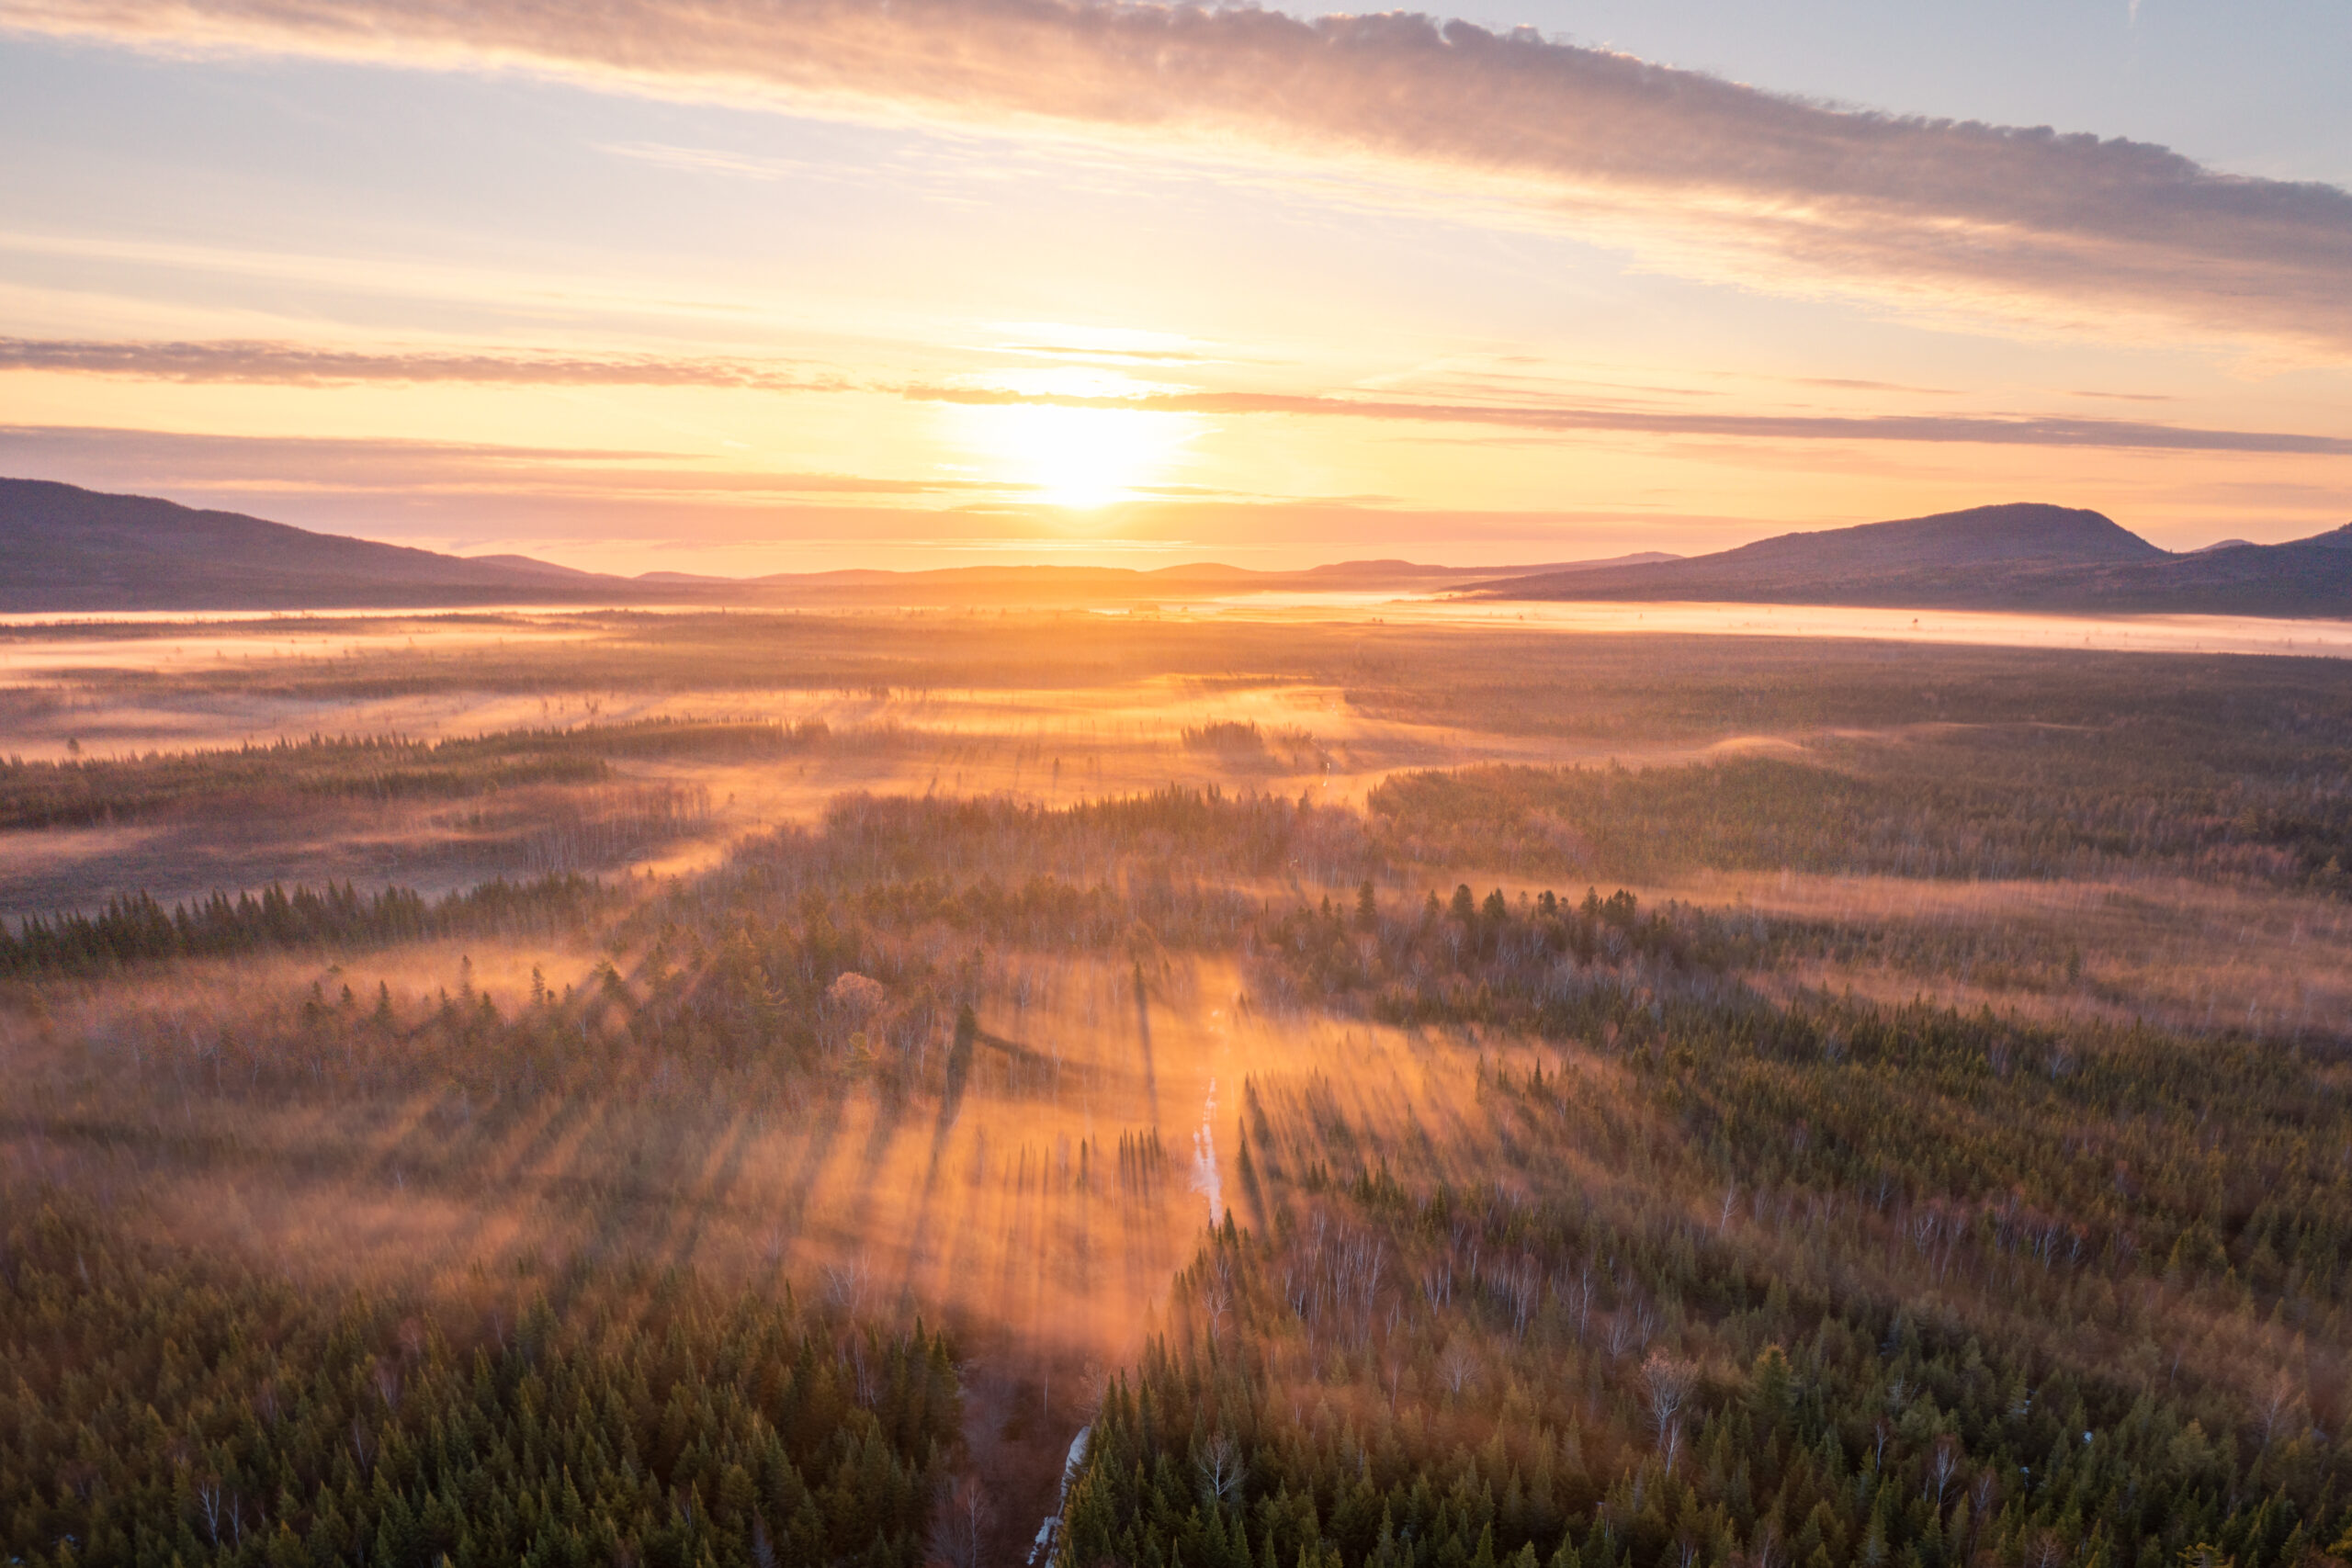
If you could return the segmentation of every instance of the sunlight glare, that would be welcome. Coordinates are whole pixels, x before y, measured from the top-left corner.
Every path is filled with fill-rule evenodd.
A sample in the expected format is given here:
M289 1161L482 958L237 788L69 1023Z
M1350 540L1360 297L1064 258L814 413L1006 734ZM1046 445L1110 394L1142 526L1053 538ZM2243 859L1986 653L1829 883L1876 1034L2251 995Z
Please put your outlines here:
M1189 435L1184 416L1112 409L1014 405L979 411L992 416L990 451L1012 480L1034 486L1042 502L1081 512L1136 498L1136 490L1159 479Z
M1081 513L1139 498L1182 460L1182 447L1200 433L1200 420L1188 414L1041 401L958 406L952 412L956 440L977 456L979 471L1006 485L1023 487L1046 505ZM1129 378L1066 367L996 378L992 385L1028 396L1113 398L1160 389Z

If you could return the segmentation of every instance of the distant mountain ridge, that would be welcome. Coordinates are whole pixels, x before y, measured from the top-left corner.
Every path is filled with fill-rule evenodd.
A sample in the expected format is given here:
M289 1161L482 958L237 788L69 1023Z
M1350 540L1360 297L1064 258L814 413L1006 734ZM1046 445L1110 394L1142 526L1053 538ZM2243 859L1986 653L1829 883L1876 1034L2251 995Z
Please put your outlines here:
M1739 602L2059 613L2154 613L2302 616L2352 615L2352 524L2310 539L2272 546L2244 544L2177 555L2162 550L2095 511L2017 502L1830 530L1784 535L1718 553L1666 562L1560 574L1532 574L1486 586L1481 597L1541 600Z
M1150 602L1250 592L1453 592L1508 599L1754 602L2064 613L2198 613L2285 616L2352 616L2352 524L2309 539L2268 546L2236 542L2177 555L2162 550L2095 512L2028 502L1769 538L1713 555L1685 558L1651 552L1608 560L1482 568L1435 567L1397 559L1353 559L1296 571L1262 571L1206 561L1148 569L1024 565L949 567L913 571L859 570L730 579L666 571L628 578L581 570L514 554L470 558L319 533L230 512L194 509L155 498L105 494L54 481L0 479L0 612L36 613L247 609L428 608L493 604L1015 604L1034 606Z
M0 479L0 612L25 613L247 609L430 608L521 603L560 604L1078 604L1274 589L1438 590L1525 575L1557 576L1637 561L1673 559L1655 553L1611 561L1483 568L1432 567L1401 560L1345 561L1299 571L1264 571L1206 562L1150 569L1012 565L954 567L914 571L861 570L735 579L662 570L631 578L585 571L515 554L467 558L314 532L231 512L195 509L156 498L103 493L49 480Z

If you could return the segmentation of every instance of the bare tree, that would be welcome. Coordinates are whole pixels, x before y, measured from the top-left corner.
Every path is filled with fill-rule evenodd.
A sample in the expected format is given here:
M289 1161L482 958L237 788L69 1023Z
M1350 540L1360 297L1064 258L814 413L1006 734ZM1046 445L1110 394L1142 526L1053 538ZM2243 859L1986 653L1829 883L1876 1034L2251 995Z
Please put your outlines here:
M1962 1452L1958 1438L1945 1433L1939 1438L1929 1456L1927 1470L1927 1484L1931 1487L1936 1508L1940 1513L1946 1494L1962 1469ZM1923 1496L1928 1495L1923 1486Z
M1449 1392L1457 1397L1476 1382L1479 1369L1478 1359L1462 1336L1457 1335L1450 1339L1439 1360L1438 1371Z
M2282 1368L2261 1405L2260 1416L2263 1446L2267 1449L2289 1425L2301 1401L2302 1388L2288 1370Z
M866 1292L866 1265L860 1256L840 1264L826 1264L823 1269L826 1294L835 1307L853 1315L861 1308Z
M1988 1466L1979 1472L1972 1487L1972 1519L1980 1521L1990 1517L1998 1491L1998 1478L1993 1468Z
M1658 1435L1658 1448L1665 1469L1669 1474L1674 1471L1683 1441L1684 1430L1682 1422L1677 1418L1668 1422Z
M1522 1253L1518 1264L1505 1279L1506 1291L1513 1307L1513 1337L1523 1339L1540 1297L1542 1280L1541 1265L1532 1253Z
M1200 1299L1208 1336L1213 1342L1219 1337L1232 1309L1234 1295L1229 1261L1221 1252L1205 1273L1201 1287Z
M373 1368L372 1382L389 1411L397 1412L401 1394L401 1381L399 1369L389 1361L379 1360Z
M1645 1400L1661 1450L1679 1450L1680 1438L1679 1414L1687 1402L1695 1381L1695 1372L1690 1364L1662 1353L1652 1353L1644 1363L1641 1375ZM1670 1471L1673 1462L1670 1452L1667 1462Z
M1586 1260L1572 1278L1564 1265L1555 1280L1555 1288L1575 1314L1578 1339L1582 1340L1586 1335L1595 1295L1594 1269L1589 1260Z
M974 1476L967 1474L955 1478L933 1518L929 1543L932 1556L954 1568L979 1568L987 1535L994 1520L994 1508L987 1492ZM762 1539L755 1536L754 1553L756 1559ZM775 1561L772 1549L767 1562Z
M1247 1474L1247 1467L1238 1445L1221 1428L1207 1438L1194 1459L1204 1485L1216 1503L1228 1506L1238 1503Z
M196 1487L195 1494L198 1507L204 1519L212 1546L218 1547L220 1543L220 1529L224 1502L224 1489L218 1478L209 1478Z

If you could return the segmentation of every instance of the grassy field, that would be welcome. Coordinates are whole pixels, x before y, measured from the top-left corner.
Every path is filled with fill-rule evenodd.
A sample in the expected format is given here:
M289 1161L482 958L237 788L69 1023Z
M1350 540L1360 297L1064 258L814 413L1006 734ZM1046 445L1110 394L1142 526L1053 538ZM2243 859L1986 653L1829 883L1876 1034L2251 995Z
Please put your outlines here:
M16 629L0 784L0 1535L26 1562L1012 1562L1040 1548L1058 1563L1665 1568L2297 1568L2352 1554L2352 665L2322 660L1048 615L727 615Z

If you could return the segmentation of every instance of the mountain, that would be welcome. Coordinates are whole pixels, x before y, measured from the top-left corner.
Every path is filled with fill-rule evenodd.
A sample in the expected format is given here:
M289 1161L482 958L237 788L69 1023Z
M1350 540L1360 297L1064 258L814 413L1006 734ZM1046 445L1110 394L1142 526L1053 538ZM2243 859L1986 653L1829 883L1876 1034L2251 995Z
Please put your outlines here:
M1175 600L1262 592L1385 592L1403 593L1469 590L1505 579L1572 573L1631 562L1669 560L1677 558L1655 552L1607 561L1466 568L1433 566L1398 559L1351 560L1295 570L1262 570L1211 562L1186 563L1158 568L986 564L899 571L877 569L847 569L811 573L776 573L749 581L761 589L805 601L813 598L878 603L959 603L984 595L992 603L1044 604L1113 598Z
M2168 558L2152 566L2090 575L2075 588L2088 606L2098 610L2308 617L2352 617L2352 524L2311 537L2275 545L2240 544Z
M620 581L519 557L469 559L417 549L316 533L234 513L198 510L153 498L106 494L51 481L0 479L0 611L27 612L153 609L417 607L548 599L608 598Z
M2011 503L1852 527L1781 536L1716 554L1647 565L1526 576L1485 586L1481 596L1511 599L1741 602L2065 613L2187 613L2290 616L2352 615L2352 525L2312 539L2275 546L2247 545L2173 555L2138 537L2098 513L2037 503Z
M323 534L233 513L194 509L159 499L102 493L52 481L0 479L0 613L198 609L422 608L497 604L1020 604L1037 607L1172 601L1253 592L1336 590L1410 592L1471 588L1502 578L1555 576L1670 557L1486 568L1431 567L1401 560L1347 561L1301 571L1261 571L1205 561L1155 569L980 565L906 572L864 570L737 579L662 570L628 579L584 571L514 554L468 558Z

